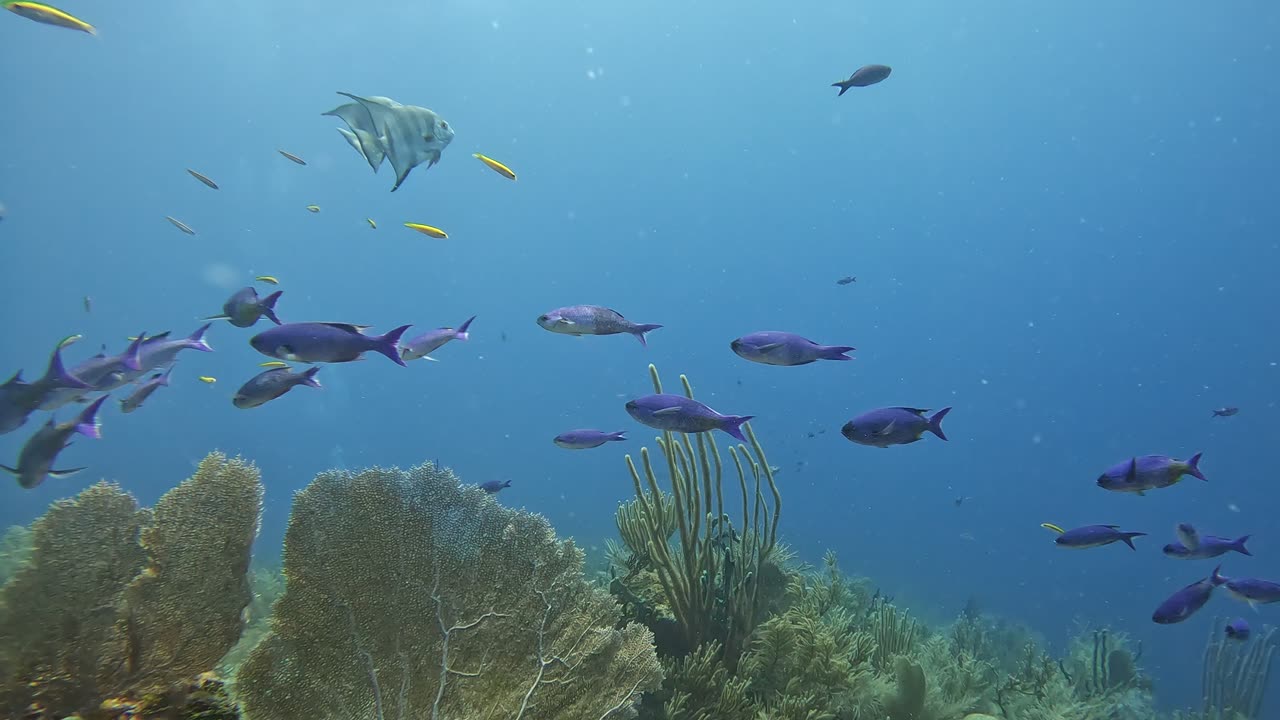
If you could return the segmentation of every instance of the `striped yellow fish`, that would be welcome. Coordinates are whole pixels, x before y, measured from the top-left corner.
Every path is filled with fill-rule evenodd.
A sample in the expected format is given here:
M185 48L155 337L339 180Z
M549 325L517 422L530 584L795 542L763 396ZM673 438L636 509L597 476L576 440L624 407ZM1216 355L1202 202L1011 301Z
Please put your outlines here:
M498 161L479 153L473 153L473 157L479 160L499 174L511 180L515 181L517 177L514 171L504 164Z
M282 368L289 367L287 363L277 360L272 361L268 361L260 363L258 367L271 368Z
M193 177L210 188L215 190L219 190L219 185L211 179L205 175L192 169L188 168L186 171Z
M1059 526L1051 523L1041 523L1040 525L1042 528L1050 530L1059 534L1064 534L1065 530Z
M62 339L57 345L58 349L63 349L82 339L84 335L78 334L73 334Z
M301 158L288 152L281 150L277 150L282 156L295 163L303 166L307 165L307 162Z
M318 205L309 205L305 208L310 212L315 213L319 213L321 209Z
M208 384L213 384L217 382L217 378L210 376L199 376L198 379L202 382Z
M195 235L196 233L191 227L171 216L166 216L166 219L181 231L189 235Z
M276 277L268 275L263 275L261 276L257 276L254 280L261 282L273 285L278 285L280 281Z
M377 229L377 225L375 221L371 218L366 218L367 223L368 223L372 230L373 229Z
M4 0L0 5L14 13L34 21L46 24L79 31L94 35L98 34L93 26L66 12L52 6L27 0Z
M448 235L445 231L435 227L418 223L404 223L405 227L419 232L434 238L443 239L447 239Z

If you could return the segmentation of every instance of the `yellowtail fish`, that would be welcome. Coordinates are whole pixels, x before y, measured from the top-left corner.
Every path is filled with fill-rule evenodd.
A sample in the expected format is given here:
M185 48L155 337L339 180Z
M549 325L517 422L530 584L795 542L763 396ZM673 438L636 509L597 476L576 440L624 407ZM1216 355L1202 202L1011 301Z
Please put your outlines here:
M73 334L62 339L57 345L58 349L64 349L69 346L82 339L84 335L78 334Z
M96 29L89 24L60 9L44 4L27 0L4 0L0 5L14 13L34 21L46 24L84 32L96 36Z
M284 368L289 367L288 364L282 361L274 360L276 361L268 361L260 363L258 367L271 368Z
M1051 523L1041 523L1040 527L1050 530L1059 534L1064 534L1065 530L1059 526Z
M447 239L449 235L444 231L435 227L423 224L415 223L404 223L405 227L419 232L434 238Z
M281 150L277 150L282 156L295 163L303 166L307 165L307 162L301 158L288 152Z
M192 169L188 168L186 171L193 177L205 185L212 189L217 190L219 189L219 185L211 179L203 174Z
M310 212L315 213L319 213L321 209L318 205L309 205L305 208Z
M196 233L192 228L181 221L176 219L171 216L166 216L166 219L183 232L189 235L195 235Z
M368 223L372 230L373 229L377 229L377 225L375 221L371 218L366 218L367 223Z
M479 160L499 174L511 180L515 181L517 178L516 174L509 167L502 163L479 153L474 153L472 156Z
M257 276L254 280L261 282L273 285L278 285L280 281L276 277L268 275L263 275L261 276Z
M202 382L208 384L213 384L217 382L217 379L211 376L199 376L198 379Z

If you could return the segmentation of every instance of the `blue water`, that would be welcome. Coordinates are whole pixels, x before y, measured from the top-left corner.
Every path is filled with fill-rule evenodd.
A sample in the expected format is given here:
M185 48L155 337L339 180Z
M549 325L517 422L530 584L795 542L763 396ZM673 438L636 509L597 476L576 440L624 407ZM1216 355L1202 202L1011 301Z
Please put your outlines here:
M986 610L1029 621L1060 649L1077 618L1133 634L1165 708L1197 702L1202 640L1215 613L1275 623L1274 607L1255 612L1219 593L1201 614L1180 626L1154 626L1149 614L1168 593L1207 574L1213 565L1161 557L1178 520L1222 536L1252 532L1255 558L1226 557L1225 573L1280 578L1273 463L1280 353L1276 181L1280 10L1264 2L1202 5L991 3L814 4L403 2L363 14L360 3L65 3L101 30L98 38L0 16L3 116L0 174L3 333L0 370L37 376L57 339L82 332L69 363L140 331L188 333L258 273L280 276L282 318L435 328L477 315L471 338L405 370L380 357L320 371L323 392L304 388L255 411L234 409L229 396L265 360L246 344L253 331L215 325L212 354L183 353L173 383L130 417L108 408L102 441L79 440L62 461L89 471L30 490L4 489L0 524L24 523L100 478L114 479L149 504L214 448L253 458L269 486L260 555L278 549L292 494L328 466L410 465L437 458L469 481L513 479L501 500L546 514L559 531L594 546L613 533L613 508L632 494L622 458L653 436L623 412L625 399L649 392L646 364L656 363L670 387L687 372L700 398L719 411L752 415L782 482L785 538L809 561L834 547L846 571L865 575L928 619L949 619L974 595ZM433 108L458 130L438 167L417 169L394 195L389 167L375 175L334 131L340 90ZM852 415L880 405L955 406L945 425L950 438L883 450L848 444L837 431ZM1189 456L1201 450L1208 484L1191 479L1143 498L1108 494L1093 484L1101 469L1139 453ZM858 347L857 361L786 368L751 365L728 351L732 338L769 328ZM663 323L646 349L627 336L578 339L546 333L533 320L549 308L578 303L607 304L635 321ZM1151 533L1137 547L1060 551L1040 524L1114 523ZM575 454L551 445L554 434L575 427L631 430L633 441ZM894 66L888 81L838 97L828 84L871 61ZM0 457L12 459L44 413L0 440ZM495 156L521 175L511 184L468 156ZM400 227L409 220L447 228L450 240L431 240ZM189 166L220 182L216 193L185 175ZM1239 417L1210 420L1211 408L1240 405ZM189 238L166 223L169 214L198 230ZM306 168L281 158L276 148L307 158Z

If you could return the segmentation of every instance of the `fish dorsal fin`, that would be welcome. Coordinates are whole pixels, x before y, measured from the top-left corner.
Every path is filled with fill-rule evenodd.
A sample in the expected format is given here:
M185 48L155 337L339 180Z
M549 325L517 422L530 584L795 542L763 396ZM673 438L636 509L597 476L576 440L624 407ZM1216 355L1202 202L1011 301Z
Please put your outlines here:
M1131 483L1135 481L1137 476L1137 458L1133 457L1130 462L1125 477L1126 481Z
M902 410L908 412L918 415L918 416L922 416L930 411L929 409L925 409L908 407L900 407L893 408L895 409Z
M21 378L22 370L19 370L8 380L4 383L3 382L3 387L10 387L18 384L22 384L23 382Z
M372 326L359 325L350 323L332 322L321 322L320 324L339 329L356 334L362 334L364 331Z
M170 335L172 331L164 331L164 332L148 337L143 340L143 344L150 343L167 339Z

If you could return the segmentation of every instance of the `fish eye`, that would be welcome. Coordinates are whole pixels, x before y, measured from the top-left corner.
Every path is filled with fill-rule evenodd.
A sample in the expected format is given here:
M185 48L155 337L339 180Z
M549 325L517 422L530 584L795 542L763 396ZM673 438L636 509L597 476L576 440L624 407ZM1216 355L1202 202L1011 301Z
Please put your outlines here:
M544 314L544 315L539 316L538 321L540 322L544 322L548 320L549 316Z
M442 121L441 126L445 129L449 129L449 125L446 121Z

